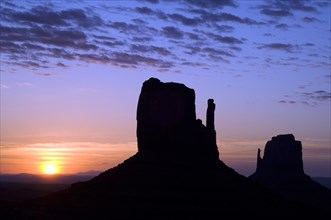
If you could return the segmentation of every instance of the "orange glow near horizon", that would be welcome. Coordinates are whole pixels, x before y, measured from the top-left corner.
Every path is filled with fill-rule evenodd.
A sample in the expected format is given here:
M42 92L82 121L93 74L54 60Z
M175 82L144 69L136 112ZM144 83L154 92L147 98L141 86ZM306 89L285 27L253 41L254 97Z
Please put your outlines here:
M117 143L89 142L58 142L56 143L36 143L20 144L2 143L1 148L1 174L17 174L21 173L38 174L59 174L64 175L77 173L92 170L103 171L116 166L120 163L132 156L137 152L137 142ZM265 140L257 139L225 139L218 141L220 156L221 160L241 174L250 176L256 167L257 148L261 148L262 152L265 144ZM304 168L308 175L321 176L328 176L329 158L328 150L329 140L316 140L302 139L303 149ZM323 165L325 172L319 168Z
M61 142L57 143L40 143L18 144L12 144L4 143L1 147L1 173L8 174L17 174L21 173L38 174L72 174L80 172L85 172L91 170L98 170L102 171L108 169L117 165L136 153L136 142L131 142L118 144L93 142Z

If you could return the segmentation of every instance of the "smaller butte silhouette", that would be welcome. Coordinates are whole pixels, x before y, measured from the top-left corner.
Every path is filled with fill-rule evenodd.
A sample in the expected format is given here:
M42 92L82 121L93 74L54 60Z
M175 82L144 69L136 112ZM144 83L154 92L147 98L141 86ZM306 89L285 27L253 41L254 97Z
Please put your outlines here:
M70 188L47 196L17 205L13 210L9 210L10 218L19 219L42 219L159 219L229 219L246 218L263 219L271 215L278 218L311 217L321 216L320 209L308 207L304 205L293 203L239 174L227 166L220 160L217 146L214 119L214 111L216 106L213 100L209 98L206 116L206 126L196 117L195 108L195 95L194 90L179 83L164 83L157 79L151 78L144 82L140 93L137 110L137 130L138 152L133 156L117 166L106 171L89 181L73 184Z
M258 148L256 171L249 178L262 185L272 190L280 193L285 197L289 199L296 200L310 204L321 206L327 209L331 208L331 191L313 180L309 176L304 173L304 169L302 155L302 145L300 141L296 140L293 134L282 134L274 137L266 143L264 150L264 155L261 159L261 150Z

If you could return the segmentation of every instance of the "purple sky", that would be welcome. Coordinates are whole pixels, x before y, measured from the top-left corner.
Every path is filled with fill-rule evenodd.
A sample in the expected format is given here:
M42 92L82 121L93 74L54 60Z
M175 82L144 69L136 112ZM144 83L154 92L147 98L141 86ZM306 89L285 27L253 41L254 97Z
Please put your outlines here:
M50 162L57 163L62 173L78 172L93 169L104 170L122 161L136 151L135 120L136 106L142 83L150 77L156 77L163 81L181 82L196 90L197 116L204 121L208 98L214 98L216 103L216 126L221 160L245 176L254 173L257 148L262 148L271 137L280 134L293 133L303 144L304 167L307 174L314 176L331 176L331 135L330 114L331 110L330 35L330 1L291 0L255 1L216 0L206 1L191 0L183 1L168 1L148 0L142 1L65 1L1 1L1 165L1 173L39 172L41 165ZM84 157L85 166L72 165Z

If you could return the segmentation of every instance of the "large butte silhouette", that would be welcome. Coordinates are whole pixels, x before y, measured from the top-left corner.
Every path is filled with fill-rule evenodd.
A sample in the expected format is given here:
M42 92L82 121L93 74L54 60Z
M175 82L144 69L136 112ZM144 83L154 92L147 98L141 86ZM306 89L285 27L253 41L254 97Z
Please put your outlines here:
M290 218L307 217L318 217L325 214L322 210L302 204L292 202L240 175L223 163L219 158L214 121L215 102L211 99L207 101L208 105L206 116L206 126L196 117L195 108L195 91L182 84L174 83L164 83L152 78L144 82L139 99L137 110L137 128L138 152L133 156L117 166L106 171L89 181L74 184L68 189L37 199L20 204L10 213L16 218L39 219L47 218L52 219L215 219L246 218L265 219L269 217Z

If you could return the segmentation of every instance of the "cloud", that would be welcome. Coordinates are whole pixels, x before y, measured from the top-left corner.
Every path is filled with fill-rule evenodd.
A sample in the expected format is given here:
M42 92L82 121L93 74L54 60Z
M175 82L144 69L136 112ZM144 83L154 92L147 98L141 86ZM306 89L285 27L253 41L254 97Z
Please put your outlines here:
M44 77L48 77L52 75L53 74L47 73L34 72L33 74Z
M183 32L179 29L172 26L162 27L162 32L166 37L175 39L179 39L183 38Z
M297 68L303 67L304 65L298 61L298 58L294 57L276 58L269 58L271 57L265 59L265 61L266 64L274 65L287 66L291 66Z
M131 45L131 51L135 52L148 53L155 53L164 56L168 56L172 54L170 51L164 48L155 46L143 45L138 45L135 44Z
M108 25L108 26L119 31L120 33L131 34L137 34L144 35L151 34L155 34L158 32L157 29L143 25L139 24L140 25L134 24L129 24L125 22L113 22L109 24Z
M137 24L143 25L147 25L149 23L141 19L132 19L131 21Z
M154 16L159 19L164 20L168 20L168 15L161 11L156 11L150 8L146 7L135 7L134 11L140 14L150 16Z
M133 36L132 41L139 42L148 42L152 41L152 38L150 37L134 37Z
M226 13L221 13L219 16L220 21L230 21L239 23L244 24L252 25L257 24L263 24L265 23L255 21L255 20L248 18L241 18L232 14Z
M312 84L310 82L309 84L305 84L298 87L300 89L305 89L309 88Z
M287 24L281 23L283 24L279 24L275 26L277 28L283 30L288 30L289 26Z
M108 63L124 67L135 67L138 65L147 65L162 68L168 68L173 66L172 62L162 60L148 55L155 54L162 56L167 56L172 55L170 51L164 48L156 46L132 45L113 37L97 32L90 32L91 27L104 25L97 16L87 16L84 10L78 9L70 9L59 11L55 11L43 6L38 6L29 10L21 12L9 11L5 16L13 18L18 18L5 26L1 26L1 48L3 53L6 53L7 60L20 60L20 62L12 61L3 61L8 64L32 69L49 68L48 63L40 59L55 58L69 60L79 60L89 62L93 62ZM157 33L157 29L148 27L142 21L137 24L131 24L119 21L109 22L106 27L114 29L119 33L123 33L134 36L131 38L142 43L151 41L151 37L147 35ZM175 38L184 34L178 29L169 27L162 30L167 36ZM113 49L116 47L127 47L128 45L132 53L121 52ZM56 62L53 66L64 67L68 67L61 62ZM45 76L49 76L52 74L35 72L36 75ZM145 57L134 52L145 53ZM45 19L54 19L51 21L45 21ZM111 46L111 50L105 49ZM23 26L16 24L24 24Z
M201 23L201 19L197 18L188 18L182 15L175 13L173 14L169 14L168 17L175 21L177 21L183 24L184 25L191 26L195 26Z
M75 30L74 29L62 30L45 29L33 30L32 28L31 32L36 35L41 43L53 45L63 47L71 47L77 49L86 50L90 50L90 49L94 50L97 49L97 46L92 44L87 43L87 37L84 32ZM45 34L49 36L45 37L37 36L39 33L38 34L39 31L44 32L40 34L46 33Z
M135 54L126 53L122 52L116 52L112 53L112 58L109 60L115 64L121 64L128 65L132 67L134 67L137 65L142 64L156 67L165 68L169 68L173 66L174 65L170 62L166 62L160 59L157 59L143 56Z
M318 6L324 8L329 6L330 4L330 2L326 1L321 2L323 1L319 2L313 2Z
M235 57L232 53L222 50L220 50L208 47L206 47L204 48L200 51L208 53L210 55L216 56L220 56Z
M243 42L243 41L238 39L238 38L226 36L223 36L211 33L207 33L208 36L216 41L227 44L242 44Z
M307 12L317 12L317 9L312 5L308 5L312 3L309 1L298 0L288 1L276 0L278 1L274 1L274 5L277 7L281 8L285 8L295 10Z
M199 35L194 33L187 32L185 33L187 37L188 36L191 40L199 40L197 41L205 40L202 38L203 37Z
M94 53L87 54L83 53L85 54L74 53L76 54L69 54L74 57L73 58L73 59L78 60L82 60L86 62L97 63L95 62L107 64L111 64L113 60L110 58L108 54L92 54Z
M297 101L293 100L280 100L278 101L277 102L277 103L282 104L295 105L299 105L297 104L303 105L309 107L315 107L318 105L315 103L310 101L306 101L298 100Z
M67 23L64 18L60 16L60 14L49 10L49 8L42 6L38 6L33 8L29 11L21 12L13 12L10 14L6 14L8 15L17 22L26 24L33 23L39 24L50 25L61 26L67 24Z
M287 1L281 0L275 0L273 1L265 1L265 3L267 4L258 6L261 10L260 9L260 13L271 17L277 18L293 16L293 12L298 11L311 13L315 13L319 12L317 10L310 1L298 0Z
M279 23L281 24L277 24L276 23L275 28L282 30L283 30L287 31L292 29L290 28L302 28L302 26L298 24L289 25L284 23Z
M158 1L142 1L129 6L120 6L102 4L77 8L68 6L53 6L38 2L28 5L11 7L5 6L7 10L1 9L5 21L1 25L1 48L5 62L10 62L16 65L19 61L25 66L30 65L32 69L51 67L63 67L60 63L70 66L69 62L74 60L91 63L102 63L127 67L135 67L148 65L159 68L172 68L184 62L191 63L196 63L196 59L206 58L206 63L204 67L216 65L219 60L230 63L235 56L247 46L250 46L249 41L237 35L242 25L255 26L257 31L267 25L276 25L276 29L289 30L294 26L284 22L272 22L244 17L235 10L236 4L233 0L211 1L183 1L161 2L169 5L171 9L161 7ZM291 42L285 43L257 43L259 49L266 49L283 51L292 53L299 49L310 49L310 54L314 53L314 47L309 48L301 42L297 45ZM285 10L293 14L293 4L274 2L258 9ZM304 10L309 11L309 3L298 5ZM114 14L122 13L122 16L108 16ZM306 15L306 20L315 16ZM291 65L294 63L282 62L282 64ZM225 7L229 7L229 11L222 10ZM314 63L321 66L321 62ZM188 54L193 57L184 57ZM69 61L63 63L63 59Z
M214 24L214 26L218 31L223 32L229 33L233 32L235 28L231 26L227 25L222 25Z
M140 0L138 1L146 2L154 4L158 4L159 2L159 0Z
M217 22L232 22L249 25L262 25L266 23L262 22L259 22L253 19L247 18L242 18L238 16L228 13L215 13L202 9L192 9L188 11L191 13L199 14L201 19L201 23L204 22L210 22L215 24Z
M221 50L209 47L205 47L201 48L202 47L186 45L185 48L190 50L184 52L191 55L198 55L205 59L207 57L211 60L218 62L230 63L229 60L225 59L224 57L232 58L236 56L231 53L231 52L223 50ZM197 64L193 62L183 62L188 65L193 66L193 63L195 67L199 66L203 66L202 64L196 65Z
M217 8L221 8L227 6L233 7L237 7L237 5L233 2L235 1L229 0L210 0L206 1L196 0L188 0L184 1L192 5L199 6L197 7L212 9Z
M9 53L13 55L14 54L21 54L23 51L24 50L20 47L21 46L17 44L12 42L7 42L5 43L1 42L0 44L1 48L1 52L4 53Z
M201 48L197 46L186 45L183 47L190 50L188 51L183 51L186 53L192 55L196 55L197 53L201 52Z
M302 95L303 96L309 100L322 101L331 101L331 93L324 90L316 90L318 91L308 92L303 92Z
M235 46L230 46L229 49L239 52L242 51L242 48Z
M291 53L295 50L299 48L297 45L280 43L271 43L269 44L265 44L257 48L260 49L267 49L278 50L287 52Z
M63 68L67 67L68 67L68 66L60 62L59 62L55 65L59 67L65 67Z
M110 40L111 41L116 40L116 38L108 36L102 35L94 35L92 36L96 39L105 40Z
M320 20L316 18L312 17L304 17L302 20L307 23L320 22Z
M294 15L289 11L284 9L263 9L259 12L262 14L274 17L285 17Z
M33 43L24 43L20 45L29 50L35 50L42 51L46 50L46 48L37 44Z
M87 16L85 11L81 9L67 9L69 10L65 10L60 13L60 16L67 20L70 20L76 23L78 26L86 28L90 28L102 26L104 23L102 19L98 16L94 15L90 16Z
M313 107L315 107L324 102L331 102L331 92L330 92L323 90L317 90L308 92L306 91L301 91L311 86L310 84L306 85L299 86L299 90L301 90L294 95L285 95L286 99L278 100L277 103L284 104L302 104L306 106Z
M218 62L220 61L226 63L231 63L226 59L224 57L232 58L236 56L235 55L228 51L224 50L222 50L210 47L201 47L197 46L185 45L185 48L190 50L184 52L191 55L198 55L204 58L204 59L207 57L211 60ZM187 63L192 64L192 62L184 62ZM201 64L198 66L202 66Z
M7 62L2 62L8 64L8 65L19 66L25 68L37 69L40 68L46 69L50 67L49 66L43 65L42 66L41 62L28 61L18 61L20 62L14 61L5 61Z
M153 10L147 7L137 7L136 6L135 11L141 14L150 15L154 15L155 13Z
M310 47L315 46L315 44L311 43L306 43L301 46L305 46Z
M94 41L94 42L103 46L105 46L115 48L117 46L121 46L126 45L125 41L121 41L115 38L107 36L99 35L93 35Z
M204 64L197 62L189 62L186 61L181 63L183 65L194 67L199 67L204 66Z
M279 102L277 103L286 104L294 104L297 102L292 100L288 101L284 100L280 100L276 102Z
M151 66L164 69L173 67L175 65L170 61L166 61L162 59L158 59L153 57L145 56L138 54L133 53L119 52L116 51L116 52L100 54L73 54L74 58L74 59L92 63L98 63L109 64L122 67L125 68L136 68L139 66ZM146 51L146 53L150 52L151 51Z
M20 42L25 43L25 46L30 46L35 45L33 46L37 47L42 50L42 46L36 44L53 45L63 47L69 47L77 49L88 50L93 49L97 49L97 46L87 43L87 37L84 32L73 29L59 30L61 29L55 29L49 26L39 27L41 26L34 26L30 28L20 28L1 26L0 29L2 33L1 39L7 42Z
M1 49L3 53L4 60L8 60L14 65L32 69L45 68L49 67L48 57L69 59L73 60L74 56L66 50L82 50L84 51L97 50L98 46L89 39L88 32L91 30L104 25L103 20L99 17L93 14L91 10L76 9L56 10L48 6L36 6L28 9L21 7L20 11L16 11L18 7L14 10L6 8L1 10L4 20L0 27L1 35ZM53 66L57 66L55 62Z
M71 8L52 7L45 4L37 4L30 8L13 9L7 10L4 17L8 18L1 28L2 35L1 39L2 49L6 54L6 59L14 58L22 61L22 65L30 64L32 68L39 68L54 67L62 67L61 60L51 60L49 58L85 61L89 63L97 62L114 64L126 67L150 64L158 68L171 67L180 63L175 57L180 57L181 53L189 53L189 51L179 50L174 51L168 48L183 48L184 41L177 41L183 39L199 44L204 44L204 48L214 48L210 44L211 40L228 45L225 49L204 50L197 53L192 49L191 53L200 56L202 52L211 62L220 59L225 62L229 62L223 57L234 57L232 52L242 50L236 45L243 44L243 40L232 36L224 36L223 33L234 33L234 27L226 24L217 24L218 21L231 22L246 24L259 24L254 19L242 18L229 13L216 12L223 7L237 7L232 0L204 2L196 1L181 1L177 6L181 6L171 13L152 7L140 5L134 8L110 6L106 8L115 12L122 12L133 13L137 16L130 17L129 21L121 19L117 20L102 20L97 13L97 7ZM151 18L163 22L161 28L149 26ZM212 31L208 34L201 32L199 25L203 25ZM167 47L160 46L158 42L166 40L168 37ZM186 13L195 9L197 13ZM48 59L48 63L41 63ZM212 6L217 10L211 10ZM188 28L182 29L183 25ZM176 21L176 26L172 25Z
M120 31L120 32L127 33L134 33L138 32L139 34L140 30L138 25L128 24L125 22L114 22L110 24L109 23L109 27L113 28Z
M7 6L16 8L14 7L16 7L18 6L12 3L13 2L4 1L2 2Z
M6 18L13 19L16 23L28 24L32 25L33 24L47 25L56 26L66 26L74 23L81 27L90 28L103 25L103 20L99 17L95 15L87 15L87 12L81 9L71 9L60 11L52 11L49 7L41 6L37 6L27 11L19 12L10 10L4 14Z
M44 55L46 56L49 55L50 57L59 58L67 60L75 60L76 58L74 54L75 53L68 52L66 49L62 48L49 48L47 52L49 53Z
M120 41L116 40L110 40L100 41L94 40L95 43L100 44L104 46L110 47L114 48L118 46L122 46L125 45L125 42Z
M1 25L0 28L1 34L1 38L2 40L6 40L7 39L12 41L21 40L26 40L26 38L25 36L29 34L29 30L28 28L18 27L13 27L5 26Z

